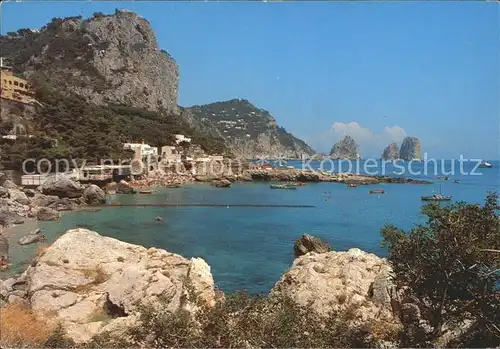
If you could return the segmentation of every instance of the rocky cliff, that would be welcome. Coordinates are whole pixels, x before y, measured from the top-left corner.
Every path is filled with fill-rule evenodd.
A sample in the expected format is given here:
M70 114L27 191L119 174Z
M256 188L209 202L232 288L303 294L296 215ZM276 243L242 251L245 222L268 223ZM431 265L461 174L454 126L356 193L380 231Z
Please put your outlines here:
M408 136L404 138L401 146L399 154L399 158L403 160L410 161L416 159L422 159L421 151L421 147L420 140L416 137Z
M383 150L382 157L381 155L382 160L395 160L399 159L399 148L397 144L398 143L391 143Z
M349 160L355 160L360 159L359 147L355 140L350 136L346 134L343 139L336 143L334 145L330 153L330 158L340 160L344 159Z
M166 51L160 50L150 23L139 15L125 10L117 10L115 14L107 16L97 12L93 17L86 19L80 17L56 18L38 31L24 29L0 37L0 50L9 63L14 66L15 70L29 79L36 75L65 91L74 92L95 104L115 103L151 110L161 110L174 111L177 107L178 83L178 68L176 62Z
M268 111L256 107L247 100L241 99L232 100L191 107L186 111L191 117L192 122L197 124L211 134L223 136L232 153L242 158L253 158L264 156L274 159L285 158L301 158L302 154L312 155L313 151L305 142L297 138L278 125L276 121Z

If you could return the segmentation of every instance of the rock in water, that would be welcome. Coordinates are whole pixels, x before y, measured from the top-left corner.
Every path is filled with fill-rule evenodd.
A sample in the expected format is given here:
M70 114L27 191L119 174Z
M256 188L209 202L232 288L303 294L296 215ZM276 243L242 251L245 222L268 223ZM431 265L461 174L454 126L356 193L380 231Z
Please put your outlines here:
M56 240L27 270L27 290L34 314L51 314L59 321L69 336L78 342L86 341L95 334L110 331L115 331L116 327L136 324L140 303L160 306L165 310L174 311L180 309L195 311L196 305L188 290L198 295L201 301L213 306L215 298L214 282L209 267L203 259L197 258L188 259L161 249L151 248L130 244L111 238L101 236L97 233L86 229L74 229L68 231ZM101 319L95 319L97 314Z
M38 209L37 216L36 216L38 220L43 221L49 221L58 219L60 217L59 212L51 208L46 207L42 207Z
M398 143L391 143L385 148L381 156L382 160L387 160L387 161L391 160L395 160L399 159L399 148L397 144Z
M223 180L216 180L212 182L212 185L218 188L226 188L231 187L231 181L230 181L226 179L221 179Z
M399 157L403 160L407 161L416 160L422 160L421 149L420 140L416 137L407 136L404 139L400 149Z
M33 243L38 242L40 238L40 229L36 229L36 230L29 234L20 238L18 242L21 245L27 245Z
M55 176L46 180L41 187L42 193L46 195L52 195L57 196L60 198L77 198L81 197L83 193L83 189L80 184L79 184L64 176Z
M295 241L294 248L296 258L297 257L307 254L308 252L323 253L330 252L330 248L329 244L316 237L306 234L301 236L302 237Z
M127 182L123 180L121 180L118 184L117 182L116 188L115 190L117 194L135 194L136 192L135 188L133 187Z
M338 160L355 160L360 159L359 149L358 145L352 137L347 134L341 141L335 143L330 153L330 158Z
M332 311L342 311L348 309L352 312L354 322L358 324L367 323L375 319L379 320L383 319L394 320L390 300L389 291L391 287L389 280L391 270L388 262L384 259L356 248L345 252L331 252L319 254L309 254L296 258L290 270L283 275L271 292L271 296L287 296L301 305L305 306L309 304L322 316L326 316Z
M103 190L96 185L93 184L84 190L83 195L84 202L90 205L91 204L104 204L106 201L105 194Z
M45 194L36 193L34 197L30 200L33 206L46 207L51 205L60 200L58 196L43 195Z

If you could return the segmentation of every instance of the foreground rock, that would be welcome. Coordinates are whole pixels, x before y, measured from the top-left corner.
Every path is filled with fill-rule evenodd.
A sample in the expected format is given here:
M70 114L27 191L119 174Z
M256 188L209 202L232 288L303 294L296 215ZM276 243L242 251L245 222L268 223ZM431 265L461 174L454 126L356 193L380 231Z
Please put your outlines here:
M302 237L295 241L294 248L295 256L298 257L306 254L310 252L323 253L330 252L330 248L329 244L316 237L314 237L308 234L304 234Z
M420 140L416 137L407 136L404 139L401 146L399 155L400 159L407 161L416 160L422 160L421 147Z
M289 296L298 303L302 305L310 304L321 315L327 316L331 311L342 311L348 309L352 312L353 320L357 323L366 323L374 319L392 321L394 318L392 313L390 291L392 287L389 281L390 268L388 262L384 259L357 249L351 249L346 252L331 252L319 254L307 254L296 259L289 271L285 273L272 290L271 295Z
M103 190L96 185L92 184L84 190L83 195L83 199L85 203L90 205L95 204L104 204L106 201L105 194Z
M135 194L136 192L135 188L127 182L123 180L122 180L116 184L116 188L115 190L117 194Z
M117 328L123 328L136 323L139 302L160 306L159 299L163 300L161 307L171 311L181 308L193 311L195 307L189 294L189 288L205 302L213 304L215 299L214 282L208 265L200 258L188 259L161 249L149 248L126 243L107 237L86 229L74 229L68 231L57 240L38 257L27 270L27 278L29 301L36 315L45 317L61 324L71 338L78 342L86 341L95 334L110 331L116 334Z
M334 145L330 153L330 158L337 160L356 160L360 159L359 146L354 139L350 136L346 134L343 139L336 143Z
M41 187L42 194L49 195L57 196L60 198L78 198L82 196L83 192L83 187L79 184L64 176L55 176L46 180Z
M9 195L9 197L11 200L23 205L27 205L31 202L30 201L26 194L22 191L18 189L8 189Z

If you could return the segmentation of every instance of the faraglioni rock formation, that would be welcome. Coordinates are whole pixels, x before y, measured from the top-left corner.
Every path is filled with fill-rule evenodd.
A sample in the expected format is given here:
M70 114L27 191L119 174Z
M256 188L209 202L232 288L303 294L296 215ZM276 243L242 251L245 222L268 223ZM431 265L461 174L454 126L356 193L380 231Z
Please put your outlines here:
M381 156L382 160L395 160L399 159L399 148L397 144L398 143L391 143L385 148Z
M338 160L355 160L360 159L359 146L354 139L350 136L346 134L343 139L336 143L334 145L330 153L330 158Z
M420 141L417 137L408 136L404 138L401 146L399 154L400 159L407 161L416 160L422 160L421 150L421 146Z

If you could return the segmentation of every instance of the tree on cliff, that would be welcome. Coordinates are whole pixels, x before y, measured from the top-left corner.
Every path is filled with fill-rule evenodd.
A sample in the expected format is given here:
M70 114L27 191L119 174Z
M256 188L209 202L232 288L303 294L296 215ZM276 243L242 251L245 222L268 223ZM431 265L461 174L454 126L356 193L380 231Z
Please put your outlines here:
M487 197L483 206L460 202L449 206L441 206L435 203L423 207L423 214L428 217L428 223L415 227L406 234L393 226L386 226L382 231L384 245L388 247L396 285L402 291L401 304L412 304L421 321L414 327L403 320L405 327L402 346L426 346L438 343L445 346L495 346L500 344L500 261L500 229L498 197L496 193L490 193ZM432 330L428 331L422 329L423 322L429 325ZM459 332L451 333L458 328ZM417 326L420 330L414 331Z

